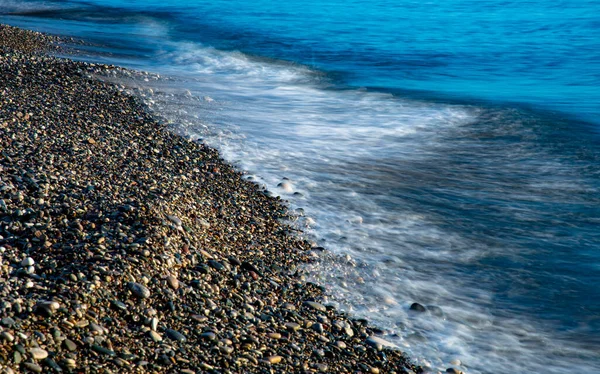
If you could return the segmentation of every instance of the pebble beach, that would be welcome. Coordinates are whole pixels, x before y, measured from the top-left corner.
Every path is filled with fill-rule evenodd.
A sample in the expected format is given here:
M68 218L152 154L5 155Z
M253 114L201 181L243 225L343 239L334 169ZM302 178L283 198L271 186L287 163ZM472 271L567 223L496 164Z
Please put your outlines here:
M51 55L60 48L60 39L0 24L0 368L3 373L205 373L289 373L293 372L370 373L420 373L402 352L364 319L355 320L319 301L323 288L303 280L301 265L311 261L312 244L297 237L286 221L286 204L245 178L213 149L174 133L163 121L152 116L138 100L97 77L123 68L68 60Z

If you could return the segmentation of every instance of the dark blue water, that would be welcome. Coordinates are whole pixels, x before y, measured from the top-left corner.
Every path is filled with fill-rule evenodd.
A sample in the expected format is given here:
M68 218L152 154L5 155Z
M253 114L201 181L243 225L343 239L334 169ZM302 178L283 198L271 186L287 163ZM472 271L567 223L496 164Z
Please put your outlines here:
M0 0L0 22L87 39L94 44L80 47L80 57L160 73L145 80L113 77L181 131L215 146L254 179L289 200L298 215L296 224L308 237L331 251L306 270L308 277L327 286L331 302L358 316L365 316L390 332L389 338L433 371L453 366L467 372L600 373L600 137L600 1L484 1L450 0L441 2L395 1L207 1L77 1L49 2ZM416 315L407 310L412 301L443 308L444 316Z

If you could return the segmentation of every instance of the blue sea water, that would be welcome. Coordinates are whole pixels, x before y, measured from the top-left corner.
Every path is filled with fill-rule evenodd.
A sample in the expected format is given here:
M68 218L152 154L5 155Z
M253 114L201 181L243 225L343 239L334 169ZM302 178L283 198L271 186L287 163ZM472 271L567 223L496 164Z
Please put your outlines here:
M359 317L366 317L388 331L387 336L433 373L454 366L468 373L516 372L527 373L600 373L600 101L600 2L587 0L555 1L450 0L433 2L400 0L208 1L0 1L0 22L85 39L93 44L80 47L80 58L123 65L160 74L144 80L112 77L142 99L178 131L211 144L256 181L288 200L305 235L330 251L314 253L318 261L306 268L307 277L326 286L329 302ZM443 315L410 313L409 307L414 302L443 309Z

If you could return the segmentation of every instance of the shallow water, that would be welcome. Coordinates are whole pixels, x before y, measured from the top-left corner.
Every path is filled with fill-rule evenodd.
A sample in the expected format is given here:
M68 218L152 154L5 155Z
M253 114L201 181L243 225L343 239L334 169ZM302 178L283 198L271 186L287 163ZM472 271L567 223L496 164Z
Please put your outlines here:
M597 2L476 2L455 0L440 5L406 1L301 3L293 1L282 4L178 1L167 5L153 2L105 1L45 3L0 1L0 22L85 38L97 44L82 48L81 57L160 73L164 78L147 81L121 81L178 130L218 147L226 158L248 172L248 176L288 200L298 216L296 226L329 252L314 252L320 260L307 268L308 277L327 286L330 302L380 325L419 362L444 371L457 358L466 372L600 373L600 240L597 228L600 221L598 116L600 64L597 34ZM408 311L412 302L440 307L422 315Z

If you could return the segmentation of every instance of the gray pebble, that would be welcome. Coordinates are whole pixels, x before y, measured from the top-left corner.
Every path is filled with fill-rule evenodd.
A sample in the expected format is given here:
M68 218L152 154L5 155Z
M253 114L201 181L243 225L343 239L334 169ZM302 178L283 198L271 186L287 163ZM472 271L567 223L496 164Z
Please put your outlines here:
M137 297L143 299L148 298L152 295L149 289L143 285L135 282L130 282L129 284L128 282L128 287L133 294Z
M165 332L168 338L179 342L183 342L187 341L187 339L184 335L177 331L172 329L166 329Z

